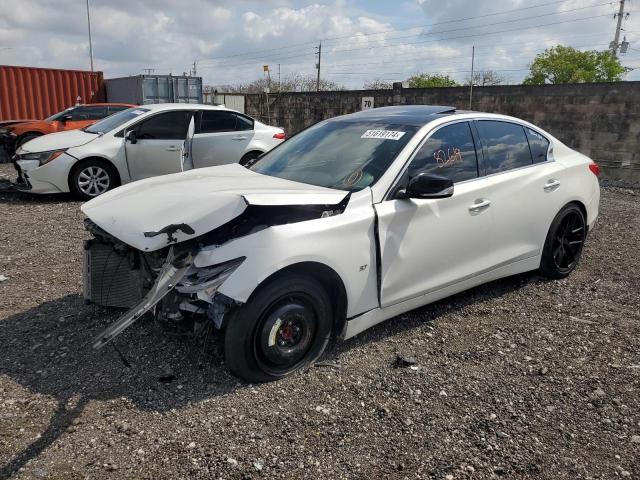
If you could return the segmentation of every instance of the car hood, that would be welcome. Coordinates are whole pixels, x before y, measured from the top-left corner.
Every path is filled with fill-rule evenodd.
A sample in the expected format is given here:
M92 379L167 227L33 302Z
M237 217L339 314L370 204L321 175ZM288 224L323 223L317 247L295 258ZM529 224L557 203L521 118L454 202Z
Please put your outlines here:
M151 251L160 249L171 243L184 241L206 233L230 221L244 212L248 205L274 206L295 205L336 205L343 201L349 192L321 187L255 173L237 164L233 164L192 170L180 173L156 177L131 183L108 192L84 204L81 208L88 218L106 232L138 250Z
M44 135L29 141L23 145L18 153L24 153L39 152L66 149L83 145L92 141L99 137L99 135L85 132L81 130L71 130Z

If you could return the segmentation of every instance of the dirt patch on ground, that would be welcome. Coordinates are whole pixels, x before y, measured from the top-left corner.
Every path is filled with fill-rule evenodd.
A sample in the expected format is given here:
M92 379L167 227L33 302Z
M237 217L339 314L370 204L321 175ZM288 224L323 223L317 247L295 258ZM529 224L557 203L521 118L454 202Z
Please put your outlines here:
M349 341L333 345L318 365L277 383L250 386L239 382L225 370L216 337L206 349L190 339L167 336L150 321L140 322L115 341L120 352L111 347L97 353L90 348L90 339L118 316L118 312L84 305L81 297L82 217L78 203L66 196L39 197L0 191L0 275L8 278L0 282L0 478L224 478L592 478L640 477L640 198L628 189L603 189L601 218L588 240L580 268L567 280L549 282L532 273L494 282L389 321ZM416 365L397 366L397 354L413 357ZM0 165L0 175L12 175L10 165Z

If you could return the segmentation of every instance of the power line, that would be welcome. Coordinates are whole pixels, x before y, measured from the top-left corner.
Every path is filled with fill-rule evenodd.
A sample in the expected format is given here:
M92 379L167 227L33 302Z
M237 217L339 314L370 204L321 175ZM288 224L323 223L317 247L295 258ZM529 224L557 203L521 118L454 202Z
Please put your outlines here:
M336 40L347 38L379 35L387 33L398 32L447 24L502 15L519 11L529 10L555 4L563 3L566 0L555 0L555 1L519 8L475 16L470 17L445 20L438 22L400 29L388 30L378 32L366 33L356 33L348 35L329 37L324 38L325 43L330 43ZM302 46L309 46L318 42L314 41L303 42L280 47L242 52L234 54L199 59L199 61L212 61L250 55L258 53L272 52L276 50L287 50ZM558 12L554 12L549 15L566 13L572 11L587 8L593 8L611 3L607 2L590 6ZM475 28L473 27L464 27L467 28Z

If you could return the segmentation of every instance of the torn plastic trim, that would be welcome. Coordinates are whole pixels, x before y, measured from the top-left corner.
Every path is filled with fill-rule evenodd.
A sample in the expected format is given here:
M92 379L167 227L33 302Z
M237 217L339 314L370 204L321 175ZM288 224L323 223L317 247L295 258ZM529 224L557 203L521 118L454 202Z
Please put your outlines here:
M94 339L92 344L94 349L99 349L108 343L130 326L152 308L170 292L174 289L177 284L184 276L193 263L193 255L189 252L178 255L174 255L174 247L170 247L166 260L157 276L156 281L147 294L139 303L122 316Z
M208 303L213 303L213 298L219 288L224 282L240 265L247 257L243 256L226 262L208 267L199 268L192 265L176 287L176 291L183 294L196 294L197 298Z

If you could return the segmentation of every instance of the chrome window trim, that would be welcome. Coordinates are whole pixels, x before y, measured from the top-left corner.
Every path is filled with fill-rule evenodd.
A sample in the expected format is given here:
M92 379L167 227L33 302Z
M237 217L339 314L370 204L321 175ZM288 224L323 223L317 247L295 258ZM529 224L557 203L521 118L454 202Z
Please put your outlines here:
M440 129L453 124L465 122L470 123L470 122L486 120L487 121L496 121L515 124L523 128L529 128L542 136L549 142L549 147L547 153L547 160L544 162L535 163L512 169L485 175L478 175L478 177L454 183L454 191L456 185L477 181L495 176L530 168L551 163L556 161L552 158L553 143L551 139L546 135L542 133L538 129L527 124L521 123L515 120L491 117L484 117L481 115L475 117L455 119L445 123L439 124L426 132L424 137L410 155L410 156L394 179L382 198L381 202L389 200L394 200L389 196L395 189L408 168L409 165L418 152L430 137ZM478 162L478 148L476 145L476 156Z

